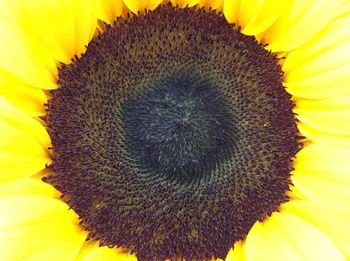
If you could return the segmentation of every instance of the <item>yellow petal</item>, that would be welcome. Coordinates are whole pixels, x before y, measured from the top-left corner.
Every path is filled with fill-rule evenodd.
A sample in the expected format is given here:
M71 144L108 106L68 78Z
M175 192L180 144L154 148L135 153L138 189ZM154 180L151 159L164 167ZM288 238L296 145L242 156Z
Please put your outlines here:
M350 14L350 2L349 0L345 0L343 4L339 10L338 12L338 16L336 17L340 17L349 16Z
M288 73L293 70L297 68L298 66L307 62L318 56L323 54L345 43L350 41L350 37L347 31L350 21L350 17L346 17L338 19L332 21L320 32L304 45L293 51L289 53L284 63L283 68L284 72Z
M339 135L350 135L350 96L344 96L337 98L320 100L316 101L299 99L296 104L296 107L293 111L297 114L297 118L303 123L315 129L328 133Z
M47 102L46 96L42 90L33 87L29 85L22 80L15 76L0 69L0 95L4 96L8 100L18 108L19 108L29 115L32 116L41 116L45 114L45 112L43 104Z
M49 163L49 159L44 157L31 156L25 155L18 155L14 152L0 152L0 180L14 179L23 177L32 176L44 169L45 165Z
M317 129L315 129L307 125L300 122L298 124L298 128L301 134L306 137L310 140L316 143L318 143L322 145L338 147L350 147L350 135L338 135L331 133L324 132Z
M0 99L0 133L1 137L0 150L0 179L10 179L35 175L36 173L45 168L45 164L49 163L50 161L46 145L48 143L46 130L35 120L26 115L15 108L3 99Z
M47 1L39 0L28 1L20 0L13 3L13 8L18 21L20 22L23 29L27 34L40 40L44 49L48 50L52 58L56 61L67 63L69 63L71 58L75 53L75 48L74 21L72 4L65 0L59 2L50 0ZM54 72L57 77L57 70Z
M124 4L123 5L123 0L102 0L101 3L101 5L99 7L99 19L100 19L110 24L118 17L122 15Z
M201 1L199 0L170 0L171 3L176 6L176 5L180 7L181 8L187 7L185 6L191 7L199 3Z
M315 56L311 58L305 62L297 66L292 70L287 69L284 71L288 72L286 76L286 83L295 82L303 80L320 75L330 70L336 70L347 66L350 55L350 37L349 40L345 42L333 46L329 50L321 52L320 54ZM288 66L288 54L286 61L285 66Z
M273 24L285 9L291 6L291 1L289 0L282 1L276 0L245 0L241 1L239 11L239 19L238 17L239 24L242 28L242 33L249 35L255 35L259 34L263 32Z
M275 52L288 51L295 49L305 43L325 27L331 19L335 17L340 7L341 1L315 0L308 1L293 1L293 4L291 8L286 8L280 17L264 34L263 41L269 44L268 48Z
M341 110L350 109L350 95L346 95L339 97L335 97L327 99L313 100L302 99L298 99L297 104L296 104L298 109L307 110L313 110L322 109L329 110L327 109Z
M286 194L291 200L295 200L306 199L308 198L296 187L294 185L290 185L290 191L287 191Z
M292 181L295 186L308 198L312 200L331 204L336 201L340 203L347 204L350 199L350 188L349 175L340 175L332 173L324 172L318 172L309 170L311 171L293 171Z
M197 4L201 7L204 7L208 9L210 8L214 10L218 10L216 11L221 12L223 11L223 8L224 0L202 0Z
M27 33L33 35L41 41L45 49L49 50L50 54L55 60L60 62L69 63L71 59L75 54L79 55L85 51L85 47L93 37L97 26L97 20L101 14L101 2L96 0L85 1L81 0L63 0L59 1L51 0L39 0L27 1L23 0L15 5L18 18Z
M97 20L101 14L98 11L101 5L100 1L96 0L88 0L90 1L82 0L70 0L73 5L74 20L75 28L74 26L75 36L75 54L80 55L86 51L86 47L95 34L97 26Z
M317 227L329 237L331 238L336 245L342 252L347 258L350 258L350 247L349 242L350 228L349 224L350 216L350 208L345 208L342 206L338 206L336 202L333 204L316 203L309 201L296 201L292 202L289 202L281 206L283 212L291 213L302 218L313 225Z
M0 120L1 141L0 146L1 152L18 152L18 154L14 153L14 155L28 155L28 157L33 156L45 157L49 155L47 155L47 148L43 148L43 147L32 133L27 131L23 129L19 126L17 126L1 115Z
M0 198L8 197L10 196L24 194L34 194L41 195L54 198L59 198L60 194L55 188L39 179L29 178L21 178L19 179L4 181L0 182Z
M350 16L337 19L332 22L309 42L303 46L290 53L287 57L283 66L283 71L286 72L285 81L285 85L288 91L294 95L301 97L313 99L318 99L350 94L348 86L350 79L350 66L348 62L350 50L350 37L348 31L350 20Z
M223 9L224 15L226 19L229 23L236 23L238 22L239 12L240 0L224 0Z
M328 71L306 79L294 82L284 82L283 84L288 92L297 97L300 97L312 99L320 99L327 98L344 95L349 95L350 91L348 87L349 80L348 75L350 68L350 66L343 66L343 67Z
M272 216L263 222L256 222L250 231L246 239L246 260L250 261L265 260L316 260L320 261L337 260L344 260L344 257L331 240L316 227L293 215L285 213L273 213Z
M81 230L77 223L77 215L72 211L68 211L68 206L59 200L41 196L31 195L21 195L5 198L0 200L0 244L1 260L74 260L86 238L86 233Z
M129 8L129 10L136 14L139 12L143 12L145 10L152 10L156 8L162 1L163 0L145 0L141 1L137 0L123 0L125 5Z
M326 172L341 173L345 174L349 171L348 164L348 160L350 156L350 148L339 148L324 146L317 144L312 144L305 147L297 154L295 163L295 167L297 171L306 170L313 170Z
M234 248L230 250L225 260L226 261L245 261L246 259L244 244L244 242L243 241L239 241L234 244Z
M48 89L56 87L55 78L52 74L56 67L54 60L48 56L46 50L34 39L29 37L15 24L11 24L11 26L0 20L0 33L1 37L0 46L0 68L15 75L21 79L38 88L44 88ZM0 11L0 18L1 16L3 11Z
M110 248L105 246L103 247L99 247L98 241L93 243L89 243L84 245L79 255L76 260L79 261L106 261L110 260L121 261L137 261L137 258L133 255L127 253L120 248Z
M0 96L0 118L10 124L14 127L29 135L32 135L45 149L49 147L51 143L50 142L50 138L44 126L35 119L30 117L7 101L7 100Z
M350 198L350 177L349 168L350 148L337 148L324 146L316 144L311 144L302 149L297 155L295 163L295 169L293 172L292 181L294 185L303 194L310 199L321 202L327 202L331 204L334 202L349 202Z

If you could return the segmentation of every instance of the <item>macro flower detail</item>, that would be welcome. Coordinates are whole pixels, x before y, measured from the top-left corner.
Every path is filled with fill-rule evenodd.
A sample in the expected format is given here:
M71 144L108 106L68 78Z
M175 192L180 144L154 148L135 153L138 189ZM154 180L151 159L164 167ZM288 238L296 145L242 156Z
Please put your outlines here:
M140 260L175 258L196 259L224 258L235 241L244 238L253 224L269 215L289 198L284 193L289 189L291 161L298 150L298 132L292 110L293 104L280 82L282 73L277 59L256 42L253 37L244 36L214 12L191 8L179 9L167 3L144 15L118 20L102 34L91 41L85 54L71 64L59 69L59 88L53 91L45 118L53 146L51 174L43 179L57 188L94 237L105 245L131 248Z
M2 129L0 160L0 251L3 260L199 260L344 260L349 257L350 180L347 163L350 153L349 105L350 101L349 75L350 41L347 32L350 21L350 7L347 1L204 0L142 1L130 0L118 1L44 0L25 1L1 1L0 8L0 33L3 39L0 44L0 125Z

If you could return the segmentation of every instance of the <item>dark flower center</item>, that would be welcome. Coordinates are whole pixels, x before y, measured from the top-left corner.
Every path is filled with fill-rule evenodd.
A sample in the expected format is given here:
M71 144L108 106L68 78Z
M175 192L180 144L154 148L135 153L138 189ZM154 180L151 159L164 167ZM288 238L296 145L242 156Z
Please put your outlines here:
M152 179L165 180L169 182L173 181L175 186L181 187L185 185L190 186L199 185L203 180L207 181L210 177L212 170L230 159L234 150L235 133L232 114L225 98L215 87L212 83L202 77L192 69L186 68L179 72L152 82L124 104L123 117L125 136L125 143L129 152L146 175L152 174Z
M89 43L86 53L68 65L62 64L59 70L59 89L52 91L45 118L53 147L51 173L43 179L62 191L63 199L79 216L90 237L100 241L102 245L131 249L140 260L187 259L204 260L213 258L224 258L237 240L243 239L257 220L262 220L289 199L285 192L289 190L291 162L300 147L291 98L281 84L282 73L277 58L257 43L253 37L244 36L218 13L196 8L179 9L168 4L141 15L118 19Z

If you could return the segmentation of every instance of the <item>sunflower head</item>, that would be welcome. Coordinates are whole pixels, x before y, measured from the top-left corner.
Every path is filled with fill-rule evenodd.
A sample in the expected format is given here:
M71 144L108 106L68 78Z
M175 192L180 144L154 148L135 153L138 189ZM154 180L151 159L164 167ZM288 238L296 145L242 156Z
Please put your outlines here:
M282 72L276 57L264 49L254 38L243 35L216 12L193 8L183 9L167 4L141 15L118 19L104 32L90 42L84 55L68 65L63 65L59 71L59 88L53 91L45 119L53 143L52 174L44 179L60 190L68 203L78 214L91 235L105 245L131 248L140 259L155 259L175 258L198 259L223 258L234 243L245 236L253 224L269 215L288 199L286 195L290 182L291 159L296 153L299 147L291 97L281 85Z
M43 260L48 259L85 261L94 260L208 260L216 259L237 260L340 260L349 257L349 178L348 171L349 145L349 77L350 41L347 33L350 22L349 9L343 0L330 1L220 0L107 0L13 1L0 1L0 126L0 246L1 260Z

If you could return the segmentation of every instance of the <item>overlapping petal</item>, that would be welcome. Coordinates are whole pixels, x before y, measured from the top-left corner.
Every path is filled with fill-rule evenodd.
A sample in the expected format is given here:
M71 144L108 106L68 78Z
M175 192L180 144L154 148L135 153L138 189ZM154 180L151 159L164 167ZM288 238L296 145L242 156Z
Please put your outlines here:
M225 260L226 261L242 261L246 260L245 248L245 244L244 241L239 241L235 243L233 249L230 250Z
M287 91L296 96L311 99L315 99L330 98L350 94L349 81L350 83L350 66L349 62L350 56L350 38L348 31L350 20L350 16L346 16L334 20L318 34L313 37L310 42L288 54L288 55L283 65L283 69L286 74L284 85L287 87Z
M98 9L95 11L99 13L98 18L110 24L118 17L121 16L126 9L124 6L123 0L104 0L99 2L102 4L95 7Z
M325 132L318 129L313 128L308 125L302 123L298 123L298 128L301 134L308 139L313 142L328 146L341 147L350 147L350 134L346 135L339 135L332 133Z
M17 107L22 110L26 113L31 116L41 116L45 113L43 104L47 102L47 98L43 90L30 86L29 84L12 74L0 69L0 95L4 97L13 104Z
M350 199L350 175L349 168L350 148L346 147L344 148L331 147L318 144L312 144L302 149L298 154L295 164L295 170L292 176L292 182L300 192L309 198L309 199L331 205L337 202L347 206Z
M324 0L313 0L305 1L297 0L292 2L291 7L284 9L278 20L269 28L264 32L263 41L269 44L268 48L275 52L283 52L292 51L308 41L325 27L333 18L337 16L340 8L343 1L339 0L332 1Z
M48 184L43 182L39 179L29 177L31 178L22 178L0 182L0 198L8 197L18 195L41 195L53 198L59 198L60 194L54 187Z
M133 0L123 0L124 2L124 3L130 11L136 14L139 12L143 12L146 10L152 10L156 8L162 1L163 0L147 0L143 1Z
M1 37L0 46L0 69L4 71L12 74L31 85L37 88L46 88L48 89L56 87L53 74L56 70L56 63L49 54L47 49L43 48L43 47L38 39L25 33L22 29L18 21L12 21L13 13L9 7L4 5L8 1L2 1L0 5L0 33Z
M335 244L318 228L295 215L288 213L273 213L272 216L263 222L256 222L250 231L246 239L245 247L246 261L271 260L318 260L323 261L334 260L345 261L344 257Z
M1 138L0 149L0 179L11 179L21 177L25 177L34 175L44 168L46 164L50 162L49 155L47 150L50 145L50 139L44 127L36 120L30 117L15 107L3 98L0 97L0 133Z
M136 256L128 253L122 249L120 248L110 248L105 246L101 247L99 246L98 242L94 242L96 243L89 243L83 246L83 247L79 255L76 260L79 261L103 261L107 260L126 261L137 261L137 260Z
M348 226L348 222L350 218L350 208L339 205L336 201L332 204L316 203L309 201L294 201L286 203L282 206L281 210L288 213L298 216L320 229L325 234L335 243L338 249L340 249L347 259L350 258L350 248L349 241L350 227Z
M87 234L79 228L76 215L73 211L68 211L68 206L59 200L37 195L17 195L0 199L0 245L1 259L6 260L74 260L84 242Z
M303 123L315 129L328 133L345 136L350 134L350 96L342 96L337 98L318 100L314 101L306 100L299 100L296 105L297 105L293 112L297 113L297 118Z
M210 8L213 10L216 10L222 13L223 9L224 0L202 0L197 4L201 7Z

